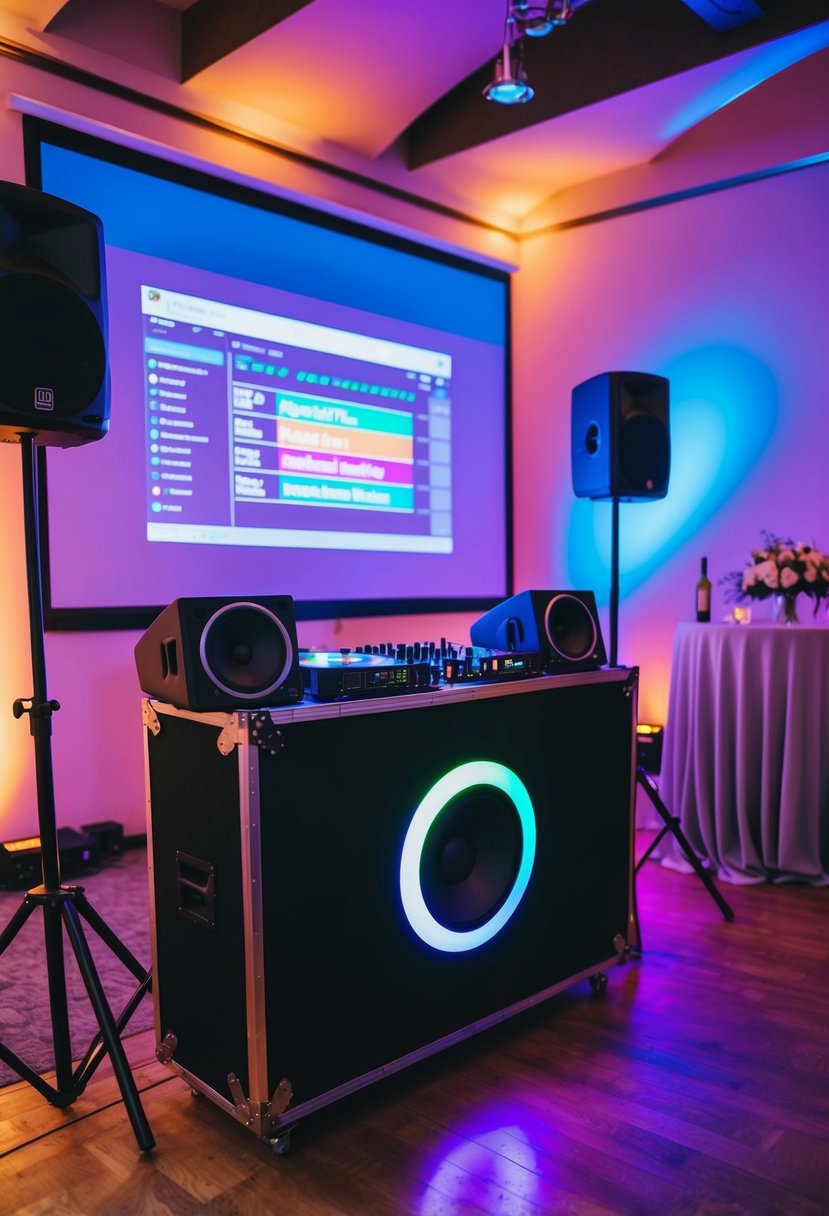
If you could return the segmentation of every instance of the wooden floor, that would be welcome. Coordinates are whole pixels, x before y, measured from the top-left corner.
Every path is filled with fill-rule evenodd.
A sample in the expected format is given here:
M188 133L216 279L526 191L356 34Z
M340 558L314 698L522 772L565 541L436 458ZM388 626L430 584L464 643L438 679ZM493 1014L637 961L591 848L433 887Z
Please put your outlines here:
M297 1125L289 1154L279 1155L157 1063L150 1033L125 1040L157 1149L140 1155L113 1078L102 1070L70 1113L57 1111L23 1082L0 1091L0 1212L5 1216L186 1216L191 1213L297 1216L510 1216L630 1214L634 1216L825 1216L829 1211L829 891L797 886L722 887L738 918L727 924L699 881L648 862L637 882L644 951L642 959L612 970L607 991L595 996L585 982L499 1027L340 1102Z

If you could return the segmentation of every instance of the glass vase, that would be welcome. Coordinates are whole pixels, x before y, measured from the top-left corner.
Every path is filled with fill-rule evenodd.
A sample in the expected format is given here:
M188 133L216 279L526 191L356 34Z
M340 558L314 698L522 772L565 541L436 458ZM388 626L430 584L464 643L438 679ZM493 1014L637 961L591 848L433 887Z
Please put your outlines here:
M799 624L797 609L797 599L795 596L783 595L775 595L773 606L773 621L778 624L795 625Z

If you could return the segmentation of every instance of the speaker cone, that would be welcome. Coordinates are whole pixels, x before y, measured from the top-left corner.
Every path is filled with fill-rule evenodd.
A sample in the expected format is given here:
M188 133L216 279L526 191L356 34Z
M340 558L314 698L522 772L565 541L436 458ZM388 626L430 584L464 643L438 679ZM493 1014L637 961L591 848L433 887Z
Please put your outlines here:
M449 771L433 785L419 805L406 832L400 863L400 892L405 915L413 930L423 941L441 951L460 952L474 949L495 936L507 923L523 897L532 873L536 843L536 825L530 794L513 770L493 761L469 761Z
M547 606L544 621L546 635L550 645L557 655L570 662L578 662L593 654L597 640L597 632L593 617L583 602L574 596L563 593L554 597Z
M204 671L222 691L241 700L254 700L259 702L278 689L290 671L294 660L293 649L289 635L279 618L263 606L248 602L237 602L219 609L208 621L201 635L200 655Z
M522 833L520 821L514 804L501 790L484 786L464 792L447 805L428 833L421 856L420 873L421 888L427 908L437 921L448 928L463 930L474 928L485 922L503 905L513 885L521 857Z
M13 326L5 323L0 330L0 365L3 369L0 397L12 409L38 418L37 392L49 394L42 402L45 416L71 418L93 402L100 391L106 372L105 344L98 322L76 293L57 281L44 276L25 273L0 277L0 314L14 321Z

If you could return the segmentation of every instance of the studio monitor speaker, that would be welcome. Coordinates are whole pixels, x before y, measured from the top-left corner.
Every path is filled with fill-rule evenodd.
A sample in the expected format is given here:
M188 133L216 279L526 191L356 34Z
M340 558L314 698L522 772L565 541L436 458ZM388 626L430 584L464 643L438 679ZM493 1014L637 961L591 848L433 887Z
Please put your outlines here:
M94 215L63 200L14 183L0 182L0 363L0 441L19 442L21 434L33 434L37 443L66 448L101 438L109 426L109 390L106 342L105 272L101 222Z
M148 695L180 708L199 712L249 707L277 706L300 701L303 695L292 597L285 595L242 600L220 597L181 598L174 601L158 615L134 648L140 686Z
M669 381L664 377L646 373L617 371L604 373L577 385L572 394L571 444L573 489L577 497L630 501L640 499L661 499L667 494L670 470Z
M588 591L526 590L504 601L489 611L471 626L470 637L473 645L504 651L540 652L547 670L589 670L603 665L607 662L594 595Z

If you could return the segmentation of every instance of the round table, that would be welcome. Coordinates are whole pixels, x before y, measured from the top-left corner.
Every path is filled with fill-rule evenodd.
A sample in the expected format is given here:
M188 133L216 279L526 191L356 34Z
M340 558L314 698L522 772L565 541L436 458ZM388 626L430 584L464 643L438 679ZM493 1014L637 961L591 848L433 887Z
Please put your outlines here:
M699 856L708 859L720 877L733 882L798 881L829 886L829 628L824 625L724 624L679 623L675 634L660 789L662 798ZM670 835L661 849L662 863L685 869L687 863Z

